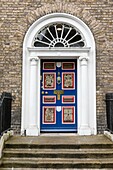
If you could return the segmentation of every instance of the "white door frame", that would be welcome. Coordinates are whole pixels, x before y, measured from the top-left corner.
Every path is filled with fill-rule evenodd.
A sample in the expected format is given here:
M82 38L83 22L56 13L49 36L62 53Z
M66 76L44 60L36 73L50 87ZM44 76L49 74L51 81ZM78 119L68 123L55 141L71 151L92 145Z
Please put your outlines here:
M78 96L77 100L78 104L77 108L78 108L77 112L78 116L78 135L89 135L97 133L96 122L96 83L95 78L96 80L95 61L96 63L95 54L95 44L93 36L91 32L85 23L84 23L79 19L71 15L62 13L55 13L53 14L49 14L43 17L38 20L31 26L26 34L24 41L23 48L23 71L22 106L22 114L21 131L22 135L26 129L26 135L36 135L36 136L40 135L40 59L77 59L77 90ZM32 47L32 43L33 39L37 32L39 30L45 26L50 23L59 22L59 21L67 23L77 27L82 34L83 34L86 41L87 47L83 48L51 48L53 49L46 48L42 48Z

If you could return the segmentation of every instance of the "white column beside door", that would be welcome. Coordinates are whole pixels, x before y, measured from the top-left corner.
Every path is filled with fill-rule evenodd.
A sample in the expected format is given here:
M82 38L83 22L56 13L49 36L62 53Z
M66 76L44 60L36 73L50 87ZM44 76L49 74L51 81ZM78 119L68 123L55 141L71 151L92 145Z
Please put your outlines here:
M38 136L38 132L37 119L37 101L36 103L37 99L37 69L38 61L39 61L38 57L34 57L30 58L30 91L27 93L31 94L29 96L29 106L28 106L29 108L28 121L29 119L28 124L28 128L26 130L26 134L29 136Z
M89 125L89 117L88 102L88 95L89 97L88 92L88 59L89 59L88 57L84 55L85 56L83 56L79 58L80 62L80 75L81 79L80 82L81 82L80 87L81 92L80 93L80 112L81 110L80 116L81 114L80 118L80 122L79 135L90 135L91 133L91 131Z

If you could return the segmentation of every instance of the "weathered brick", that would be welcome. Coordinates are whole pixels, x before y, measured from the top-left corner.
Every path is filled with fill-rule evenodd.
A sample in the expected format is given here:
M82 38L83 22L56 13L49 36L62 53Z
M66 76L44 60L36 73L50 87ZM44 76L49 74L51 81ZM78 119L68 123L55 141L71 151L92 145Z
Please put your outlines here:
M113 0L104 0L100 1L94 0L62 0L64 1L56 0L1 0L0 3L0 92L7 91L12 93L15 99L12 105L12 126L17 134L20 132L20 124L22 96L22 50L23 40L26 33L30 25L36 20L41 17L49 13L56 12L62 12L69 13L79 18L85 22L91 30L94 36L96 44L97 54L96 59L97 66L96 67L96 71L97 75L96 84L97 91L96 95L97 101L96 105L97 107L97 119L98 133L102 133L106 126L106 118L105 95L108 92L113 92L113 31Z

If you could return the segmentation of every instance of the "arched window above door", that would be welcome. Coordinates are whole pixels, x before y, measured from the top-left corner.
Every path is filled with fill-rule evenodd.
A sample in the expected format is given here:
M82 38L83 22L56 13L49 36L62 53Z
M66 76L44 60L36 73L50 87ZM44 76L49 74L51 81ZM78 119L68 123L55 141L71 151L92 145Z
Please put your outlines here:
M62 23L53 23L55 24L48 25L39 31L35 36L33 42L33 46L36 47L50 47L48 48L57 47L85 47L86 45L84 37L82 34L77 28L73 27L70 25Z

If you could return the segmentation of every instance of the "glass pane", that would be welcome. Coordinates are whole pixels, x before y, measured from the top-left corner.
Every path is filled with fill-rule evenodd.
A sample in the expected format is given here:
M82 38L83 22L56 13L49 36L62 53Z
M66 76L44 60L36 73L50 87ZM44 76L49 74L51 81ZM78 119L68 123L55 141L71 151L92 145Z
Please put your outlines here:
M80 35L76 35L76 36L72 38L69 42L70 44L78 41L81 40L81 36Z
M48 45L46 44L44 44L40 42L35 42L34 45L36 47L48 47Z
M68 40L76 34L76 30L74 29L72 29L66 39L67 40Z
M37 34L34 39L34 44L32 44L36 47L83 47L85 46L84 39L81 33L73 27L69 25L62 23L57 23L55 24L49 25L47 26L42 30L38 33Z

